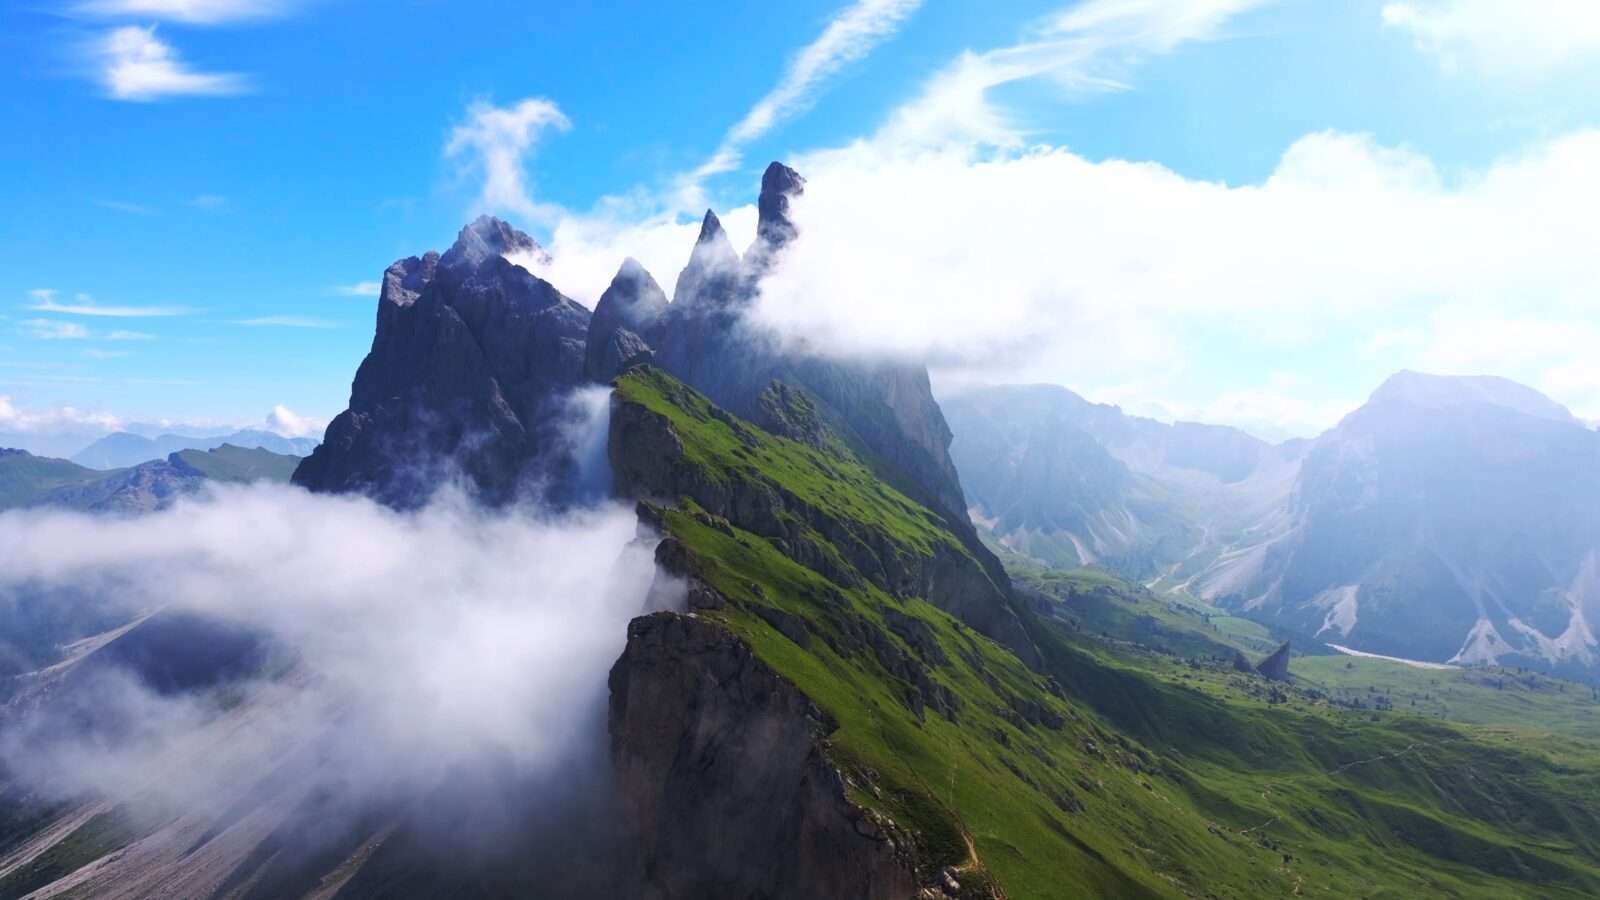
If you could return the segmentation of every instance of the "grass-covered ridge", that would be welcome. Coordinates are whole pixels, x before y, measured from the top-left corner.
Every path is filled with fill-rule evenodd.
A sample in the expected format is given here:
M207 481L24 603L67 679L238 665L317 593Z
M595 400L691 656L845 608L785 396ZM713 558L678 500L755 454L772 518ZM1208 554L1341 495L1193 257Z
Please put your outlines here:
M986 882L1006 897L1588 897L1600 892L1600 747L1563 738L1511 741L1458 725L1271 698L1235 686L1254 677L1188 668L1174 656L1155 669L1079 638L1066 626L1024 611L1023 619L1045 662L1031 669L1010 652L917 596L896 596L869 581L842 583L798 562L777 543L682 499L661 523L692 554L697 574L730 601L721 609L699 612L738 633L764 661L797 685L838 723L830 752L850 781L852 797L917 833L926 863L968 865L965 881L973 896L986 896ZM642 370L618 380L619 396L668 418L690 461L712 479L768 481L862 530L883 534L921 551L955 543L937 517L876 480L867 466L836 445L821 449L775 437L726 414L660 372Z

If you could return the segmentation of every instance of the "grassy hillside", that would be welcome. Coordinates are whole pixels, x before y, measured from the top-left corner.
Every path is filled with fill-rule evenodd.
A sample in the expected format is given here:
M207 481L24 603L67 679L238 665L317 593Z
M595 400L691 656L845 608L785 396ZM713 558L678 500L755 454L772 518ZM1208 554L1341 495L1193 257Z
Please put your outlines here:
M847 584L798 564L773 543L686 502L663 515L664 528L691 550L696 572L731 601L705 613L744 638L762 659L801 688L838 723L830 749L858 803L881 811L916 833L925 862L963 866L962 881L971 897L1585 897L1600 891L1600 749L1591 743L1559 738L1516 741L1466 727L1353 709L1275 690L1259 680L1165 655L1148 664L1077 636L1070 624L1020 610L1045 663L1032 671L1012 654L916 596L894 597L864 579ZM931 513L873 480L858 460L774 437L725 415L706 415L702 400L656 372L622 377L617 396L668 416L689 457L717 479L759 474L864 528L901 537L909 549L944 540ZM1163 620L1153 598L1139 598L1130 614ZM1224 633L1207 641L1229 648L1243 637Z
M277 453L259 448L244 448L230 444L207 451L190 449L181 451L176 454L181 461L216 481L241 483L261 481L287 484L302 457Z
M0 509L14 508L34 504L58 489L83 485L105 478L112 473L90 469L65 460L34 456L24 451L0 451Z

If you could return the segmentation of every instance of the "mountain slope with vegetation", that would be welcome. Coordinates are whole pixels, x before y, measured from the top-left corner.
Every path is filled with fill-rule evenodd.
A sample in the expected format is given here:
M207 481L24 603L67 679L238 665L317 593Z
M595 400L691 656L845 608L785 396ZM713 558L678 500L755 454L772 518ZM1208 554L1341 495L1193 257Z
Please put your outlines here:
M765 510L732 504L714 511L682 494L675 508L647 507L646 516L665 530L668 566L688 578L693 618L721 626L815 705L826 728L818 746L838 773L848 802L913 850L910 864L924 884L945 868L975 896L1571 896L1600 890L1600 846L1593 843L1600 759L1588 745L1506 745L1459 727L1401 717L1377 720L1338 707L1291 704L1228 686L1247 677L1219 671L1166 679L1121 662L1026 609L1014 609L1039 657L1033 667L919 595L884 589L852 566L797 562ZM799 496L851 460L777 438L712 408L659 373L634 371L619 379L616 398L624 419L644 412L669 423L674 463L702 473L706 483L731 484L750 477L747 458L785 457L790 465L757 467L762 479ZM910 536L925 532L926 513L900 498L852 511L845 495L819 501L835 519L869 531ZM663 794L693 775L668 767ZM681 475L652 493L663 499L687 479ZM913 555L918 545L910 539L884 548ZM632 451L660 453L660 444Z

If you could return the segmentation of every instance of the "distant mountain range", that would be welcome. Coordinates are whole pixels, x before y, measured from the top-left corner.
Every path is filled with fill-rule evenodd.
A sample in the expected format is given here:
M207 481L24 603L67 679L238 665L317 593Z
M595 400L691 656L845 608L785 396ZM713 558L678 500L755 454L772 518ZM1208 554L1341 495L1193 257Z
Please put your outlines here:
M71 461L89 468L106 470L127 467L164 458L173 453L185 450L210 450L226 445L242 448L267 450L277 454L299 456L309 455L319 442L312 438L289 438L264 430L246 429L229 434L210 436L163 434L151 437L127 431L113 433L100 438L70 457Z
M301 457L226 444L209 450L188 449L172 452L165 458L109 471L92 469L67 460L39 457L22 450L0 449L0 509L47 506L98 512L146 512L164 507L183 495L197 491L208 481L239 483L258 481L287 483Z
M1366 651L1439 662L1528 664L1582 671L1600 664L1593 622L1600 621L1600 435L1539 392L1499 378L1434 376L1404 371L1385 382L1362 407L1318 439L1272 446L1230 428L1152 422L1050 387L998 387L957 398L944 404L957 437L951 449L975 507L1001 544L1053 565L1097 564L1156 586L1185 590L1207 601L1304 634Z

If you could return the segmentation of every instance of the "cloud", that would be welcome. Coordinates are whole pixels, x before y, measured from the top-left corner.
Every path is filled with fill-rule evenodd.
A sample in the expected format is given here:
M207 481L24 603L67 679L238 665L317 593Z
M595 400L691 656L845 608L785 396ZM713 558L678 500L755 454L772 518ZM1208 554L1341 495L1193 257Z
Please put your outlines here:
M146 216L157 215L160 211L146 205L114 200L94 200L95 205L114 211L134 215Z
M23 333L35 339L46 340L66 340L85 339L89 337L89 331L83 326L76 323L45 319L27 319L19 323Z
M85 358L93 360L108 360L122 358L129 356L129 352L121 350L107 350L91 348L83 350L82 354Z
M345 285L333 287L333 292L342 296L359 297L378 297L381 291L381 281L363 281Z
M1185 43L1215 39L1230 19L1275 0L1088 0L1042 21L1019 43L982 52L965 52L928 82L918 97L897 109L875 138L878 144L914 148L975 144L1016 147L1025 142L1024 128L990 99L990 92L1003 85L1046 78L1068 92L1092 92L1124 89L1129 71L1151 56L1168 53Z
M291 315L274 315L237 320L235 324L251 327L276 327L310 329L330 329L339 327L338 323L325 319L307 316Z
M265 424L267 430L285 437L293 438L304 437L321 437L327 426L327 420L300 415L280 404L274 406L266 417Z
M291 12L298 4L284 0L87 0L76 5L74 9L78 14L98 17L152 19L172 21L190 25L215 25L277 17Z
M93 317L124 318L154 318L187 315L191 310L176 306L108 306L97 304L89 294L77 294L74 303L62 303L55 300L56 292L52 290L34 290L29 292L35 301L25 307L30 311Z
M1576 61L1600 55L1600 4L1570 0L1408 0L1386 4L1381 12L1384 25L1409 33L1420 50L1436 57L1446 72L1471 69L1488 74L1521 77L1545 75Z
M567 130L571 124L554 102L541 98L527 98L507 107L496 107L484 101L473 102L467 109L467 120L453 127L443 152L447 158L462 161L464 174L474 171L482 176L483 184L475 205L483 211L508 211L535 221L546 221L555 217L553 208L534 202L531 196L525 165L541 134L549 129Z
M157 38L155 27L125 26L110 30L94 47L92 56L108 96L114 99L132 101L151 101L180 96L223 96L244 93L251 89L248 77L235 73L202 72L189 68L171 47Z
M31 409L19 406L12 397L0 394L0 432L32 434L91 431L113 431L121 427L123 420L110 414L85 411L69 406L44 409Z
M701 205L698 196L698 183L709 175L730 171L739 166L744 146L765 134L782 121L807 109L822 83L848 65L863 58L881 42L894 34L905 19L920 7L922 0L858 0L831 20L818 38L804 48L790 61L777 85L757 102L726 134L713 156L688 176L682 190L687 196L682 204L691 207Z
M319 796L319 817L381 813L386 821L421 807L414 828L435 820L464 825L438 806L459 800L464 817L489 835L511 831L493 816L507 808L537 820L591 786L605 765L606 675L624 645L628 619L641 612L654 572L650 543L633 543L637 525L631 510L609 507L557 517L485 512L447 498L417 513L398 514L363 499L320 496L285 487L229 488L138 519L37 511L0 514L0 598L58 603L64 620L81 621L96 610L81 598L98 599L102 618L125 621L159 610L167 617L194 616L222 635L256 635L282 664L224 694L159 693L119 670L86 681L82 719L58 692L39 715L13 726L0 750L8 776L50 796L96 795L179 829L212 824L232 806L274 817L303 797ZM84 720L124 724L101 734L85 728ZM475 841L485 834L437 833L430 837ZM6 638L18 646L41 638L13 631Z
M1449 301L1580 323L1592 306L1600 261L1586 245L1587 219L1600 203L1600 132L1584 131L1537 143L1478 171L1447 179L1428 158L1357 135L1320 132L1292 144L1267 180L1240 186L1193 180L1153 163L1089 160L1060 148L1038 147L980 153L969 148L884 154L878 146L859 144L798 159L809 184L792 209L802 234L766 282L756 311L760 319L820 352L930 359L942 385L969 380L1051 381L1090 391L1132 382L1179 388L1198 367L1227 369L1236 358L1299 351L1336 352L1348 333L1349 358L1358 359L1374 333L1418 320ZM1518 346L1541 359L1553 359L1547 347L1532 339Z
M215 211L227 208L229 204L228 199L224 196L216 194L198 194L189 201L190 206L199 209L209 211Z
M155 336L148 333L129 330L113 330L105 335L106 339L112 341L143 341L154 340Z

